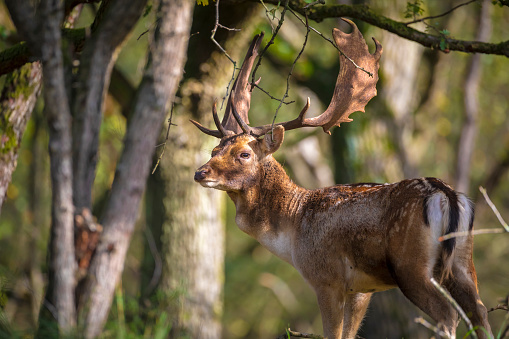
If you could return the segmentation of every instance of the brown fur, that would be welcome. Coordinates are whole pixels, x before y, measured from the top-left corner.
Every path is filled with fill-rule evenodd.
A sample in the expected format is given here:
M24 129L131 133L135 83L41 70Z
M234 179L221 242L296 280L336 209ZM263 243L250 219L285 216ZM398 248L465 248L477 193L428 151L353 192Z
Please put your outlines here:
M472 257L473 245L471 236L457 241L449 254L435 238L437 231L443 235L446 231L440 218L446 218L446 212L452 208L446 194L467 202L463 196L451 190L444 193L435 187L443 183L435 178L432 186L427 179L406 180L392 184L374 184L340 185L309 191L294 184L271 155L283 142L284 129L280 126L262 140L244 134L223 138L215 149L209 162L196 171L195 180L204 186L226 191L236 206L236 221L240 229L256 239L273 253L294 266L315 290L322 315L324 331L327 338L354 338L364 315L373 292L399 287L408 298L444 328L446 332L454 335L458 320L457 313L431 284L430 277L442 278L446 269L452 272L443 283L471 317L474 325L483 327L490 332L486 309L479 298ZM478 338L487 338L483 330L477 330Z

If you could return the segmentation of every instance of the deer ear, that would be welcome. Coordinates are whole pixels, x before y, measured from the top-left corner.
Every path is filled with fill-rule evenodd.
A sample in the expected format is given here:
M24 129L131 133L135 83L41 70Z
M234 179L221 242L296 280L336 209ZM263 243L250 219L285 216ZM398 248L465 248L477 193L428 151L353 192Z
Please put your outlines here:
M262 148L266 154L271 154L278 150L283 141L284 137L284 127L279 125L274 127L273 132L272 134L266 134L264 137L263 144Z

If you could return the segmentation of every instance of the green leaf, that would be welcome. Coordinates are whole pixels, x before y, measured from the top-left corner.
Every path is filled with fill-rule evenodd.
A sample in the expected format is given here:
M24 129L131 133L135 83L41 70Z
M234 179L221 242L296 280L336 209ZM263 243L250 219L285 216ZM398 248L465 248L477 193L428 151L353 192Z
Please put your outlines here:
M446 50L448 47L448 45L445 39L443 37L440 41L440 45L439 46L442 51Z
M440 31L441 34L445 36L449 36L450 35L450 31L446 30L448 29L444 29Z
M198 5L207 6L209 5L209 1L207 0L197 0L197 3Z
M407 2L407 6L404 14L406 19L407 18L414 18L423 14L425 9L421 8L423 1L421 0L416 0L413 2Z

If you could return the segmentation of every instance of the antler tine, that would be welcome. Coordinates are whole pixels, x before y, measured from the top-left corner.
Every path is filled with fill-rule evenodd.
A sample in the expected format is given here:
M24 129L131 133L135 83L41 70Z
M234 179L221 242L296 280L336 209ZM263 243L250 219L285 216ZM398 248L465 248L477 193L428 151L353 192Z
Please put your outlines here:
M217 99L214 100L214 101L212 110L214 122L219 132L223 135L220 137L223 137L227 135L228 134L227 132L221 124L217 113Z
M199 130L208 135L213 136L217 138L221 138L224 136L222 132L218 130L211 130L205 127L196 121L192 120L190 120Z
M196 121L192 120L189 120L204 133L218 138L222 138L225 136L235 134L231 131L229 131L224 128L221 124L217 113L217 99L215 99L213 104L212 111L214 122L218 130L211 130L205 127Z
M289 121L276 124L274 126L280 125L284 127L286 131L303 127L311 127L306 124L306 119L304 119L305 115L308 110L310 106L310 98L308 97L305 105L296 119ZM273 126L272 124L269 124L261 126L254 127L250 127L250 133L255 136L261 136L265 134L271 130Z

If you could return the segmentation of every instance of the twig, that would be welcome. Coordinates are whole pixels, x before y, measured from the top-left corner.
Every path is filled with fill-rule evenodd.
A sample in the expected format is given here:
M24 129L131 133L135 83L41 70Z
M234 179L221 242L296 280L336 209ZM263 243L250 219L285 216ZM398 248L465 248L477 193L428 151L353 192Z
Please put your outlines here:
M479 188L480 191L483 195L486 201L491 208L501 224L504 228L506 232L509 232L509 226L504 220L494 204L492 202L487 194L486 190L481 186Z
M449 293L447 290L445 290L432 276L431 281L431 282L434 286L448 301L456 310L464 321L467 326L468 329L471 336L475 339L477 339L477 335L475 332L471 322L463 310L459 305Z
M306 338L321 339L325 339L323 336L314 334L304 333L299 332L291 330L290 328L287 328L285 333L277 337L276 339L288 339L289 336L293 337Z
M153 23L152 23L148 29L143 32L138 36L137 41L139 41L141 37L142 37L146 34L149 33L152 28L158 24L161 20L161 18L156 19Z
M491 308L486 312L492 312L496 310L504 310L509 312L509 308L507 304L499 304L496 306Z
M279 7L279 2L276 8L272 11L268 9L268 8L263 1L264 0L260 0L260 1L262 5L265 9L265 14L269 23L271 27L271 32L274 33L274 27L272 21L273 20L275 19L275 15L273 11L277 10ZM270 12L272 15L272 19L270 19L269 14Z
M343 52L341 50L335 43L334 41L330 39L325 36L320 32L311 26L310 29L311 30L333 45L338 51L341 55L342 55L349 61L358 69L366 73L371 77L373 77L373 73L370 72L356 64L354 61ZM289 11L305 25L307 24L290 8Z
M506 233L507 232L503 229L499 228L496 228L492 229L483 229L472 231L463 231L450 233L446 235L442 236L438 238L438 241L442 242L452 238L471 235L488 234Z
M267 91L257 84L253 84L253 85L264 93L272 99L284 103L282 104L288 105L295 102L294 100L290 101L286 101L286 102L273 96Z
M444 337L449 339L450 337L448 334L441 330L436 326L432 324L427 321L422 317L418 317L414 319L414 322L420 324L434 332L435 334L441 336L439 337Z
M172 123L173 111L174 107L174 103L172 103L171 111L170 114L170 118L168 119L168 123L169 123L164 142L161 144L155 146L158 147L163 146L161 153L151 174L154 174L164 154L167 142L169 138L170 129L172 125L175 126L177 126L176 125Z
M461 7L469 4L473 2L477 2L479 0L471 0L464 3L458 5L443 13L439 15L434 16L430 16L404 23L406 25L407 25L424 21L424 20L433 19L445 16L449 14L455 10Z
M275 112L272 123L272 132L274 127L278 112L282 105L286 97L288 97L288 93L290 88L290 78L292 75L296 64L298 60L301 56L304 51L305 48L308 40L310 29L308 24L308 20L307 13L306 14L306 27L307 29L304 42L302 48L299 53L295 59L293 63L290 71L287 77L286 84L287 82L286 90ZM273 137L273 132L272 135Z
M281 17L279 20L278 26L277 26L272 35L270 40L262 51L263 52L259 53L258 60L251 77L251 83L255 83L255 80L256 72L261 63L263 56L270 46L273 44L276 37L284 21L285 15L288 8L289 10L288 3L289 5L289 0L285 0L285 2L283 10L281 13Z
M225 95L222 99L221 108L222 109L224 102L228 95L231 85L233 82L235 77L236 63L230 56L226 51L215 39L215 35L217 31L218 28L222 28L233 31L240 31L240 29L236 29L228 28L224 26L219 23L219 0L216 0L216 4L215 23L214 27L212 30L211 39L214 43L232 63L233 65L233 69L232 76L227 86Z

